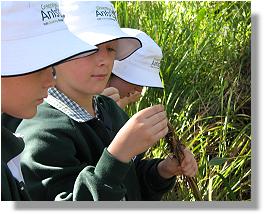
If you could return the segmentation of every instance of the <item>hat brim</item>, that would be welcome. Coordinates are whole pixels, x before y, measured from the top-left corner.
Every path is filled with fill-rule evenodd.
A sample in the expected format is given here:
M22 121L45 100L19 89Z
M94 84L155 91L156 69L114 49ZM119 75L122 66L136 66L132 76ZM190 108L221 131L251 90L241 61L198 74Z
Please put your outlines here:
M2 41L1 48L1 76L3 77L23 75L42 69L66 59L77 55L85 52L94 53L97 49L95 46L87 44L88 43L82 41L67 30L60 30L54 32L34 37L17 40L6 41Z
M113 74L114 74L125 81L136 85L149 87L164 88L161 79L159 75L159 70L157 70L157 73L153 73L153 69L148 68L140 66L139 64L134 64L130 61L128 66L128 63L115 61L115 64L113 68ZM118 66L118 73L116 69L115 71L115 66Z
M75 32L78 37L84 41L90 44L95 45L99 45L108 42L113 41L117 41L116 60L122 60L126 58L136 51L138 49L142 47L142 43L141 42L138 38L129 36L129 35L125 33L118 27L112 27L111 30L107 31L107 26L99 26L95 29L93 29L93 32L89 32L89 29L77 33Z

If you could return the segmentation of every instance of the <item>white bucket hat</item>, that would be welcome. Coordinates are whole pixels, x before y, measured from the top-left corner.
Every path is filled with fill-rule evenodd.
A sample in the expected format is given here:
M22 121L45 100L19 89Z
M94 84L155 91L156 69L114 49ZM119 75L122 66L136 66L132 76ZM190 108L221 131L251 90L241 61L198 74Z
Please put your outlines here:
M160 62L163 56L161 48L145 33L139 30L128 28L122 28L122 31L132 36L134 36L141 40L142 44L142 48L141 48L127 58L121 61L115 61L114 64L112 73L124 80L130 83L142 86L164 88L161 79L159 75L160 69Z
M53 2L49 1L45 2L35 1L6 1L1 3L1 76L4 77L27 74L49 66L60 61L88 51L87 55L95 52L98 48L82 41L70 32L63 21L63 17L58 8L58 2Z
M79 1L60 0L60 8L62 12L65 16L65 21L70 31L84 41L90 44L97 45L114 40L117 40L117 48L116 52L117 54L116 59L121 60L129 56L136 50L142 46L140 41L138 39L123 32L122 32L117 19L117 15L113 5L107 1Z

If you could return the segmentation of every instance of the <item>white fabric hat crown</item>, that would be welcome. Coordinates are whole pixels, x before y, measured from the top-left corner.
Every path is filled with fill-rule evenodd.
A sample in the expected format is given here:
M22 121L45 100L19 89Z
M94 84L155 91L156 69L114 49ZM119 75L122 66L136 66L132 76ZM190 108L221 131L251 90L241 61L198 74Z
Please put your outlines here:
M63 20L64 18L59 9L59 3L50 1L45 2L37 1L6 1L1 3L1 39L1 76L13 76L27 74L44 68L65 59L85 52L90 51L88 54L94 53L98 48L82 41L71 33L68 29Z
M155 87L163 88L161 79L159 75L160 69L160 63L163 56L161 48L155 43L153 39L149 37L146 33L136 29L126 28L122 28L122 31L130 35L138 38L142 43L142 47L127 58L121 61L115 61L113 68L113 74L126 81L130 83L142 86Z
M65 16L65 21L70 31L84 41L94 45L99 45L103 43L115 40L117 41L116 59L121 60L129 56L136 50L142 46L140 41L136 38L123 32L120 27L117 18L117 14L114 7L111 2L105 1L77 1L61 0L60 3L60 7L62 12Z

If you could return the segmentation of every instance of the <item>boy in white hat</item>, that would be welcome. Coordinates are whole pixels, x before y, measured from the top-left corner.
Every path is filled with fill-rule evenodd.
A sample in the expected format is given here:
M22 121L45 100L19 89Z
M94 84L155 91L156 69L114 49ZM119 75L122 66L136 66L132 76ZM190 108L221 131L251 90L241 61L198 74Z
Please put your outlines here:
M122 32L117 22L115 10L110 2L73 2L65 1L62 5L62 9L65 15L65 21L72 32L80 38L98 47L98 52L90 56L62 63L54 67L56 71L56 86L50 89L46 102L39 106L37 116L30 120L23 120L16 132L25 135L26 149L22 159L25 178L31 194L34 200L129 200L160 199L163 193L172 187L174 183L174 177L170 175L168 179L160 176L156 166L163 160L139 161L133 161L135 156L145 151L168 132L166 115L161 105L150 107L139 112L130 119L117 105L112 99L99 95L105 87L111 74L113 64L115 59L123 59L127 57L140 47L140 43L137 39ZM42 142L40 147L37 142Z
M37 113L37 107L47 95L48 88L54 86L54 82L50 65L85 52L87 56L92 53L98 48L83 42L68 31L58 8L58 3L54 2L15 2L9 1L7 2L1 2L1 97L2 101L1 104L2 112L11 116L19 118L31 118ZM31 200L26 188L20 166L20 155L24 148L24 143L22 138L16 136L2 125L1 130L1 200L15 201L22 200ZM63 50L57 48L63 46ZM50 16L44 17L45 14Z

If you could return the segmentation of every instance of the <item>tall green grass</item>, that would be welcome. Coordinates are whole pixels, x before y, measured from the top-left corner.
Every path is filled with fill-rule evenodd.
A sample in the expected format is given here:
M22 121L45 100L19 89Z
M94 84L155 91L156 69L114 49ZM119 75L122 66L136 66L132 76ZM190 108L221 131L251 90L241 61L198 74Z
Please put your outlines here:
M164 90L152 88L146 89L142 98L138 103L125 110L131 115L141 109L154 104L161 103L165 106L168 117L175 128L179 137L193 152L199 165L199 171L197 175L198 187L203 199L211 201L246 200L251 200L251 117L250 64L251 6L250 2L209 2L205 1L185 2L161 2L141 1L124 2L119 1L114 3L118 13L119 22L122 27L136 28L144 31L152 37L163 50L163 59L161 65L161 75L164 85ZM164 196L163 200L197 200L182 178L178 177L174 190ZM167 153L166 145L162 139L158 144L146 152L146 158L153 157L165 157Z

